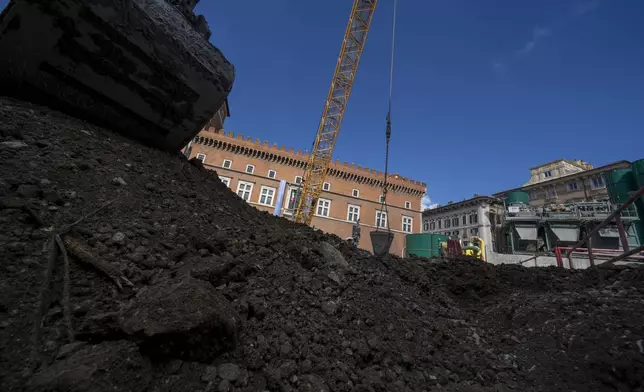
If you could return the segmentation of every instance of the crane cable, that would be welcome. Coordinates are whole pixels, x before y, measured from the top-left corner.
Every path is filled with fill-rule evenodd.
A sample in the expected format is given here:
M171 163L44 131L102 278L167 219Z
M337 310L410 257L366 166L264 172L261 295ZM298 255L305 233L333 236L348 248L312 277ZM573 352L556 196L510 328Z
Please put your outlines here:
M383 217L383 211L385 214L386 218L384 218L387 226L387 232L391 231L389 224L387 202L386 202L388 187L388 168L389 148L391 133L391 119L392 97L393 83L394 69L396 22L396 18L397 0L394 0L393 20L392 27L392 40L391 49L390 72L388 102L388 112L386 118L386 140L385 163L383 194L380 212L381 213L380 220L376 228L377 232L380 229Z

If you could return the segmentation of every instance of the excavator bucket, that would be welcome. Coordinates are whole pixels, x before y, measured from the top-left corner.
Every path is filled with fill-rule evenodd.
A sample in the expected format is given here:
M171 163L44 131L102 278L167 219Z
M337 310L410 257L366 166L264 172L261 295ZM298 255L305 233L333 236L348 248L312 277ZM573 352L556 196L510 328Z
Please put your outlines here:
M113 130L163 150L179 151L207 124L224 102L232 88L234 77L234 68L217 48L207 40L210 33L203 17L196 17L192 11L197 0L11 0L0 16L0 95L7 95L48 106Z

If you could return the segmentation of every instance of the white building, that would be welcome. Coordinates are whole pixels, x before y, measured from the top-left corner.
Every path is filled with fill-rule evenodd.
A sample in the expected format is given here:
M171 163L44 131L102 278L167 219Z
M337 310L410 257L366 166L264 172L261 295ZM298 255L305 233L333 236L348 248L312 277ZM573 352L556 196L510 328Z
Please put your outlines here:
M476 196L473 198L456 203L451 202L446 205L423 211L422 215L423 219L423 223L422 232L436 233L454 236L464 239L474 236L478 236L485 242L487 251L490 252L494 249L493 236L493 231L501 225L501 219L504 207L503 202L498 199L486 196Z
M574 160L559 159L534 167L530 168L530 178L528 182L522 186L528 186L563 177L593 169L592 165L582 160Z

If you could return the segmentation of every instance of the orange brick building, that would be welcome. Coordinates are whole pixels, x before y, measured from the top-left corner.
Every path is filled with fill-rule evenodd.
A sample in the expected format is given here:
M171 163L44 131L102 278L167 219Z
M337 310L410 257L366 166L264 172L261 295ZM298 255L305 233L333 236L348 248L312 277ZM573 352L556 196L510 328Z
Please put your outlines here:
M395 236L390 253L403 255L406 234L421 232L421 201L427 184L404 178L397 174L390 175L389 182L391 187L387 198L388 216L380 215L380 202L384 177L382 172L338 161L331 164L323 190L315 208L312 226L323 231L335 234L344 239L351 237L353 222L359 218L361 229L360 248L372 251L369 233L379 225L386 228L386 218ZM291 219L296 208L295 196L304 175L308 154L265 142L211 127L201 132L193 141L189 150L190 158L195 157L203 161L205 167L216 171L221 179L229 188L255 207ZM285 183L282 199L278 200L281 180Z

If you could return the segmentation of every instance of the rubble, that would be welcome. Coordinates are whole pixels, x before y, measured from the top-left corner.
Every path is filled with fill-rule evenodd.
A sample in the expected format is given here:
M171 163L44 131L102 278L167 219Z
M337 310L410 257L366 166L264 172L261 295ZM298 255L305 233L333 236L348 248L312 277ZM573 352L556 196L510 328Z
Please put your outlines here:
M19 148L0 149L0 369L0 390L61 391L143 390L154 391L644 391L644 312L644 267L614 266L579 271L494 265L468 260L376 258L338 238L258 211L235 195L210 171L184 157L142 146L111 132L45 108L0 97L0 127L13 131L0 133L0 142L25 143ZM52 233L68 228L61 236L70 251L68 272L61 254L55 263L50 286L45 292L42 319L38 315L40 293L48 263ZM127 186L113 186L112 178L122 178ZM33 335L34 325L42 326L39 336Z

